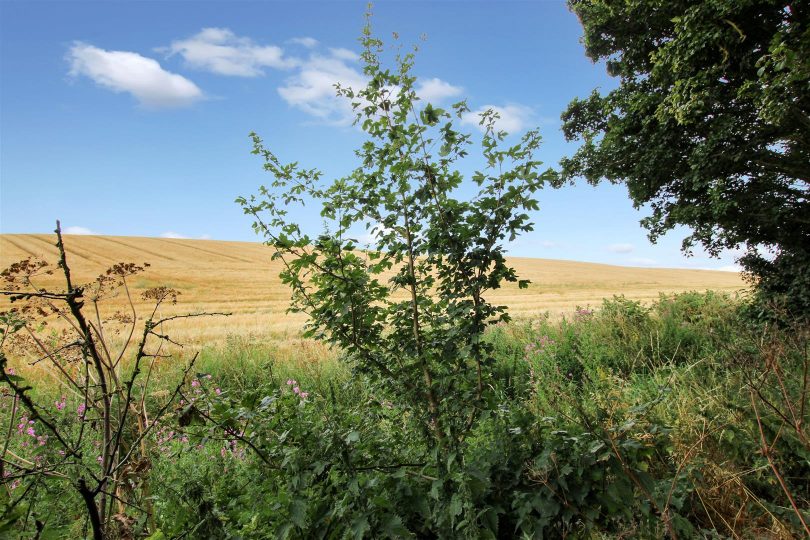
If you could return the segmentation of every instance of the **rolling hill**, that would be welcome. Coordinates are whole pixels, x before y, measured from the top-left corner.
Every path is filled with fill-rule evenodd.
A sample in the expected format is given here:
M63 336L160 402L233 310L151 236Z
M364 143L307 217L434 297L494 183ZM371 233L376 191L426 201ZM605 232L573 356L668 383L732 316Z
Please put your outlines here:
M232 335L263 337L279 337L297 335L304 321L304 315L285 313L290 294L277 277L282 263L271 260L271 249L259 243L156 238L64 235L68 261L77 282L88 281L116 262L150 263L150 269L130 280L139 314L147 307L140 299L140 292L150 287L165 285L181 291L175 311L223 311L233 313L230 317L180 322L173 330L173 335L188 341L217 341ZM577 306L598 305L603 298L618 294L637 300L650 301L663 292L711 289L730 292L741 290L745 285L737 273L700 270L638 268L547 259L513 258L511 262L522 279L531 279L529 289L520 290L513 284L491 293L489 300L508 305L514 318L529 317L548 312L553 316L572 312ZM57 256L53 235L0 234L0 269L29 256L39 257L55 265ZM126 308L126 297L122 294L111 301L112 309ZM41 285L56 285L56 276L42 276Z

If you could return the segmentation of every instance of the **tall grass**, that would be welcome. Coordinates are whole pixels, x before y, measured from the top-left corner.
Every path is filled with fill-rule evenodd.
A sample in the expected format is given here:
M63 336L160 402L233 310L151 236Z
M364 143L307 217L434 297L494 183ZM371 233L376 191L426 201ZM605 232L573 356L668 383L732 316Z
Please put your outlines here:
M807 327L778 328L750 319L738 298L712 292L663 295L650 306L616 296L595 309L581 309L567 318L541 317L495 326L486 336L496 350L497 399L464 445L457 508L431 508L431 465L401 473L369 469L349 477L325 465L329 473L294 476L288 471L361 457L367 462L425 459L406 410L372 385L336 350L307 339L272 341L233 336L200 351L192 379L212 381L205 393L215 406L251 414L250 400L266 395L287 404L271 416L249 423L258 442L273 434L276 452L286 460L281 469L270 469L244 445L219 440L209 426L166 424L155 441L150 476L155 511L153 527L169 537L230 537L317 536L318 512L333 511L332 528L346 532L359 523L369 525L365 537L380 536L392 524L424 536L446 520L465 520L457 536L475 537L485 527L493 527L502 538L517 534L595 538L617 537L800 538L810 505L810 471ZM39 490L30 515L49 516L53 530L81 532L80 516L52 491ZM190 353L183 350L156 370L158 390L174 385ZM305 403L294 397L286 381L293 380L310 394ZM41 392L58 400L59 388L45 386ZM310 499L299 499L302 481ZM193 381L188 381L187 395L194 395Z
M641 462L644 469L670 482L662 505L675 505L696 526L734 537L761 536L789 538L803 530L799 514L806 520L810 501L810 470L808 436L807 328L781 329L751 321L741 312L738 299L710 292L663 296L649 308L619 296L607 301L597 311L581 310L574 317L557 321L546 319L498 328L491 335L507 370L518 371L516 390L537 418L554 417L563 424L599 434L607 442L618 433L632 433L639 443L656 449ZM656 448L652 442L663 433L665 444ZM784 487L773 471L783 476ZM770 453L773 466L764 454Z

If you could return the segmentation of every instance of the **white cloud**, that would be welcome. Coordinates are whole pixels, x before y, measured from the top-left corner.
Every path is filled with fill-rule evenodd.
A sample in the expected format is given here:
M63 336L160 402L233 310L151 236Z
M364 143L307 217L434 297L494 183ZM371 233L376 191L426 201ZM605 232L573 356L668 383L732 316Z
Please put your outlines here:
M174 231L167 231L160 234L160 238L171 239L189 239L210 240L211 238L209 234L204 234L198 237L193 238Z
M627 243L619 243L615 244L608 245L606 249L611 252L616 253L629 253L634 251L634 245Z
M463 87L454 86L449 83L438 78L432 78L420 82L416 89L416 94L423 100L429 102L439 102L446 98L460 95L463 90Z
M534 111L530 108L526 106L517 104L510 104L505 106L487 105L481 107L476 110L465 113L462 117L461 121L466 124L476 126L482 131L484 131L484 127L480 125L481 119L481 114L490 109L494 111L498 114L499 118L495 123L496 129L505 131L509 133L515 133L523 130L534 117Z
M298 60L285 57L283 49L273 45L260 46L248 38L236 36L232 31L226 28L205 28L197 34L185 40L174 41L169 47L158 49L171 55L180 54L189 66L221 75L232 76L253 77L265 74L262 68L288 69L298 65Z
M358 235L357 240L359 244L369 247L377 244L384 235L391 233L394 230L379 223L375 223L367 228L366 232Z
M98 234L98 233L88 228L80 226L70 226L63 229L62 231L64 234L81 235L94 235Z
M342 48L330 48L329 51L331 55L335 58L342 60L351 61L356 61L360 58L358 54L348 49Z
M320 120L337 124L347 124L351 122L353 115L350 102L346 98L336 96L335 84L359 90L366 86L366 78L360 71L347 65L345 59L313 55L303 64L298 72L286 80L284 85L278 88L279 95L290 105Z
M319 41L311 37L298 37L287 40L291 43L295 44L300 45L307 48L312 48L316 47L319 43Z
M544 248L555 248L560 246L557 242L546 240L544 240L540 242L540 246Z
M143 105L151 108L172 107L188 105L203 98L203 93L193 82L179 75L164 70L157 61L132 52L122 51L109 51L76 41L69 51L67 57L71 65L70 75L74 76L85 75L97 84L116 92L126 92L131 94Z
M299 61L293 68L294 72L277 90L281 98L289 105L300 110L322 122L337 125L349 125L355 116L350 100L336 95L336 85L358 91L364 89L368 79L354 63L360 58L355 52L344 48L330 48L325 52L312 52L306 60ZM458 95L463 90L436 77L418 84L416 92L422 99L438 101L444 98ZM517 110L514 105L505 110L505 116ZM388 88L393 99L399 89ZM301 41L296 37L296 43ZM511 122L511 116L506 122Z

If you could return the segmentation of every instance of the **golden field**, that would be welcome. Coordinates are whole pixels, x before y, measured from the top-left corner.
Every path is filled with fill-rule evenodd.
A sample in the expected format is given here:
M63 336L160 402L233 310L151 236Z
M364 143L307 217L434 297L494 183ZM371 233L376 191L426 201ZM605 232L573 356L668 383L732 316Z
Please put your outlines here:
M271 260L272 249L259 243L200 240L127 237L64 235L68 261L77 283L90 281L113 264L120 262L149 263L151 268L130 280L139 316L144 314L148 304L140 300L140 293L147 288L164 285L181 291L177 306L169 308L172 312L231 312L231 316L177 321L170 330L172 337L181 341L197 343L218 342L232 335L264 340L270 338L292 338L299 334L304 320L304 315L285 313L290 294L278 277L281 262ZM742 290L746 286L737 273L699 270L637 268L547 259L515 258L510 259L521 278L532 282L528 289L520 290L513 284L491 293L488 300L509 306L513 318L525 318L548 312L553 316L572 312L578 306L597 306L603 298L619 293L631 299L649 301L658 297L659 293L708 289L731 292ZM54 235L0 234L0 269L30 256L43 259L55 266L57 258ZM40 278L41 286L61 285L58 273ZM126 306L125 295L111 299L109 309L121 309ZM0 299L5 306L9 301Z

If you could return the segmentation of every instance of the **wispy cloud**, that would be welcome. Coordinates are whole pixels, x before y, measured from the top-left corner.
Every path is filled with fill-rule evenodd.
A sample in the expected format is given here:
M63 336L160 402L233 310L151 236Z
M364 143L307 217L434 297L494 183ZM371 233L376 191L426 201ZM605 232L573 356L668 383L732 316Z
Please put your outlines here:
M98 233L88 228L80 226L68 226L70 227L66 227L61 231L65 234L80 235L97 235Z
M207 240L211 239L210 235L206 234L197 237L193 237L189 236L173 231L167 231L160 234L160 238L171 239L192 239Z
M358 58L355 53L347 49L331 48L326 55L314 53L298 67L295 74L288 78L282 86L278 88L279 95L290 105L322 121L339 125L348 125L355 116L350 103L346 98L336 96L336 84L356 90L364 88L368 79L354 64ZM417 85L416 92L419 97L427 101L438 102L461 93L461 87L454 86L438 78L431 78ZM398 88L391 88L391 93L396 94Z
M606 250L613 253L629 253L634 251L634 245L627 243L617 243L606 246Z
M518 104L509 104L504 106L490 105L486 105L464 114L461 119L462 123L475 126L483 131L484 127L480 125L481 119L481 115L486 111L490 109L497 113L499 118L495 123L496 128L510 133L520 132L530 124L534 119L534 111L529 107Z
M131 94L145 107L156 108L186 106L203 98L203 92L191 81L180 75L164 70L157 61L133 52L104 50L82 42L75 42L69 51L67 57L71 67L70 72L71 76L86 76L99 85L115 92L125 92Z
M319 42L317 39L310 37L295 37L287 41L290 43L300 45L307 48L313 48L318 46Z
M462 93L463 89L462 87L452 85L449 83L438 78L431 78L423 81L418 84L416 90L416 94L423 100L430 102L439 102L447 98L458 96Z
M288 55L283 48L275 45L261 45L249 38L239 36L229 29L212 27L203 29L189 38L173 41L170 46L156 49L169 55L180 55L190 67L225 76L256 77L264 74L268 68L292 72L277 89L279 96L289 105L324 123L338 125L349 125L355 116L350 101L336 95L336 85L361 90L368 81L357 62L360 57L355 51L340 47L325 48L313 37L305 36L289 39L285 43L309 49L304 57L298 58ZM511 132L521 131L534 116L532 108L517 104L508 104L503 106L487 105L465 115L461 122L478 126L479 114L491 108L500 116L496 127ZM461 94L464 88L435 77L421 80L414 89L422 100L438 103ZM397 89L392 87L391 92L396 93Z
M372 246L379 242L382 237L392 232L391 228L386 227L380 223L378 222L368 224L366 231L360 234L356 235L356 238L359 243L364 246Z
M359 60L359 55L353 51L345 48L329 48L329 52L332 57L352 62Z
M170 55L180 54L190 67L226 76L254 77L264 75L264 68L289 69L298 65L300 61L285 56L282 48L274 45L258 45L249 38L238 36L226 28L205 28L197 34L187 39L175 41L168 47L157 49Z
M285 102L322 121L337 124L349 124L354 116L348 99L336 96L335 84L356 89L366 86L366 78L358 69L347 64L345 55L333 55L325 56L314 54L301 65L299 70L285 81L284 85L278 88L278 93Z

